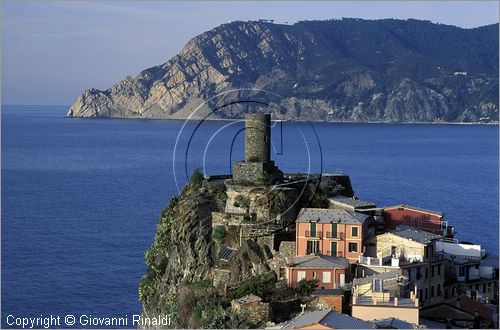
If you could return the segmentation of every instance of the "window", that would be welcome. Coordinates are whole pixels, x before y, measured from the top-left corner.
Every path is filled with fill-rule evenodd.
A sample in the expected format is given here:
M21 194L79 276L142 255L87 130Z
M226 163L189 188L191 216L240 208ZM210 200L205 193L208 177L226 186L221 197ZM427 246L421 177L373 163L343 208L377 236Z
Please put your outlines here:
M425 267L425 279L428 279L428 275L429 271L428 273L428 269L429 268Z
M439 283L437 286L437 295L440 296L441 296L441 286Z
M435 297L434 296L434 286L431 286L431 298Z
M314 222L312 223L310 223L310 236L312 237L316 237L316 223Z
M418 294L418 298L421 299L423 299L422 293L422 289L420 289Z
M312 273L312 277L313 279L317 279L317 272L313 271Z
M330 255L333 256L337 256L337 242L331 242L331 248Z
M407 269L407 275L410 282L412 279L412 275L411 268Z
M319 251L319 241L307 241L307 249L306 254L311 254L320 252Z
M375 279L372 280L372 291L375 292L383 292L384 288L383 287L383 281L384 280L375 278Z
M428 298L428 290L429 289L425 288L425 298L423 299L427 300Z
M337 224L331 224L331 238L337 238Z
M329 271L325 271L324 273L323 271L322 278L322 282L325 283L331 283L331 272Z
M431 269L431 276L434 277L435 275L435 265L433 265Z
M351 229L351 236L354 237L358 237L358 228L357 226L353 226Z
M441 266L443 265L438 265L437 268L438 271L437 274L439 277L441 274Z
M351 252L358 252L358 243L350 242L348 247L348 251Z
M306 275L305 271L298 271L297 276L297 281L301 281L301 280L305 279Z

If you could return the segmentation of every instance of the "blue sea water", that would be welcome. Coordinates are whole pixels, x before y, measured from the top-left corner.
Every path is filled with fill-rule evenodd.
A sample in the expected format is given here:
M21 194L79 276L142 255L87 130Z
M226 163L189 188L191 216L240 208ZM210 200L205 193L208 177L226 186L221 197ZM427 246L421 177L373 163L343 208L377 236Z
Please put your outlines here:
M90 119L64 119L67 107L3 106L2 111L1 217L2 251L2 328L9 327L5 320L9 314L17 317L82 314L104 317L129 317L140 312L137 290L140 279L145 270L143 254L152 242L159 213L169 200L186 181L186 177L195 167L202 167L207 174L229 173L231 161L243 158L242 123L223 121L197 122ZM284 122L273 127L273 157L282 170L308 172L341 172L350 175L356 195L382 206L404 203L445 212L445 217L457 230L459 239L478 243L498 255L498 185L499 181L498 126L299 123Z

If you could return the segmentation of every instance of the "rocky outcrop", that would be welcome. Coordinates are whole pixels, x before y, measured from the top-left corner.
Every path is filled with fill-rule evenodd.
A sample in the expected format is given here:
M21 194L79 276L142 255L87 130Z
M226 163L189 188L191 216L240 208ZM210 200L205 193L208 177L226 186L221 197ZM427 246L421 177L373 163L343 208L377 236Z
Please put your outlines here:
M236 100L253 99L273 104L275 118L298 120L418 122L449 121L453 122L498 121L498 24L472 29L465 29L417 20L375 20L344 19L338 20L301 22L289 26L264 22L235 22L222 25L190 40L180 53L164 64L147 69L134 78L128 77L107 90L89 89L79 96L68 112L68 117L147 118L157 119L187 118L194 113L194 118L204 117L218 107ZM254 111L250 105L229 106L213 113L210 118L241 118L244 113ZM241 90L212 98L217 94L234 89Z

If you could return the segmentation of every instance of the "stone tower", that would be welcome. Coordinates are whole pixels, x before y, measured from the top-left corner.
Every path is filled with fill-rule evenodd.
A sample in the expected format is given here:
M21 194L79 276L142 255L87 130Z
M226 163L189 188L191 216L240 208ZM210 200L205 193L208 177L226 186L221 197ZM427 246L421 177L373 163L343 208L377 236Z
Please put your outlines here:
M246 185L259 183L264 176L273 182L282 181L283 177L283 173L278 169L270 158L271 142L271 118L270 114L250 114L245 116L245 160L233 163L233 181L240 184Z
M251 114L245 116L245 162L270 162L271 129L271 118L270 114Z

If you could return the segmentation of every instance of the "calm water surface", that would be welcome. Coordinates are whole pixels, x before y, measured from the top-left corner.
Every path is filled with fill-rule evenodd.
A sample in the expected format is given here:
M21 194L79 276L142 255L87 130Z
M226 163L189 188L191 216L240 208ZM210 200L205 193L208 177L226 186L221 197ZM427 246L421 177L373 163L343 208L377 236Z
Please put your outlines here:
M141 307L137 297L138 284L145 269L143 254L153 240L157 216L169 199L186 180L185 174L197 167L204 167L206 174L218 174L230 172L229 161L243 158L242 123L219 122L187 123L175 148L182 121L105 120L65 119L66 107L6 106L2 108L2 327L6 327L6 315L25 316L80 314L114 317L137 314ZM350 175L357 196L383 206L403 203L443 211L447 220L456 227L459 239L481 243L486 248L498 255L498 126L335 124L286 123L273 128L273 158L284 171L340 172Z

